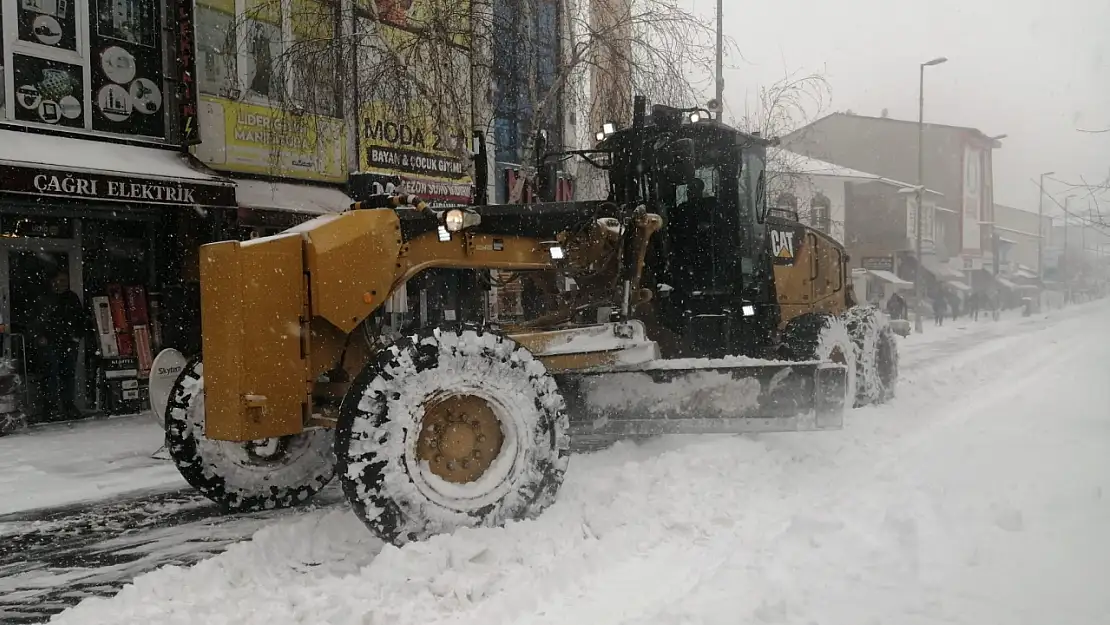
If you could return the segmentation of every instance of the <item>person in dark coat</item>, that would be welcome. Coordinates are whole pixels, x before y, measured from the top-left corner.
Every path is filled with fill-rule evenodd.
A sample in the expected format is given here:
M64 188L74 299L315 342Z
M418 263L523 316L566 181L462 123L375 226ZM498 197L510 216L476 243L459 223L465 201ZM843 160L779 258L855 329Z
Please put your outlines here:
M933 299L933 309L935 320L935 325L939 326L943 325L943 321L947 310L947 301L944 294L938 291Z
M888 300L887 305L887 312L892 319L903 319L906 312L907 305L904 299L898 293L894 293Z
M71 290L67 271L58 271L51 281L52 290L39 298L38 305L38 316L32 327L34 335L45 365L43 394L44 415L47 420L74 418L80 416L75 404L76 366L79 342L88 328L88 323L80 297Z

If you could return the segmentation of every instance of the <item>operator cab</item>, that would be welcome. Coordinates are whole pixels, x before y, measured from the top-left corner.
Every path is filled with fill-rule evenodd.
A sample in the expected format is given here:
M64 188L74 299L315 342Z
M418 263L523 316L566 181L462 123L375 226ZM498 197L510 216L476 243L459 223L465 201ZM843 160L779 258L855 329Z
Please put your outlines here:
M664 228L654 236L645 267L645 285L661 295L656 308L665 325L692 342L702 337L718 341L722 353L737 353L735 347L759 348L770 333L763 330L764 323L774 327L778 322L778 308L774 304L774 282L764 223L766 141L710 119L690 120L681 110L657 105L643 123L607 136L602 147L613 150L610 165L610 199L625 206L641 203L664 219ZM691 346L691 352L705 353L707 346Z

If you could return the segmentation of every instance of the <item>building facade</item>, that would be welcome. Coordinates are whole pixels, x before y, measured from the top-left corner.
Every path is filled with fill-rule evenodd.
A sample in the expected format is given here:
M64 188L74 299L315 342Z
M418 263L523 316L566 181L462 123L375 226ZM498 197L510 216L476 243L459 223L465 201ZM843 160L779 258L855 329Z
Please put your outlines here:
M195 248L201 242L229 235L236 209L234 183L196 161L183 151L191 121L189 78L177 58L189 58L192 47L192 3L156 0L71 0L67 2L3 2L0 6L0 232L0 307L4 355L13 359L26 381L25 409L34 421L42 404L42 383L47 354L37 322L53 276L67 275L70 289L82 300L90 327L81 342L77 360L77 403L80 408L113 412L132 412L144 406L145 376L154 353L164 345L187 345L194 320L186 311L196 290L188 287L195 265Z

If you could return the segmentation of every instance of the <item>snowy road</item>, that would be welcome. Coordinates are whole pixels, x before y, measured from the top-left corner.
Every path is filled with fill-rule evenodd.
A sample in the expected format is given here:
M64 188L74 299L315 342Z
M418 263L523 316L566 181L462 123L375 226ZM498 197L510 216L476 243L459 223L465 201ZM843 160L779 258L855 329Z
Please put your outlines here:
M911 337L903 345L903 381L895 403L851 412L843 432L741 437L666 438L575 457L559 502L538 520L498 529L464 531L399 549L378 544L342 505L304 514L228 519L194 518L172 528L155 526L98 543L94 549L109 554L122 545L135 556L125 565L94 562L91 568L25 565L22 573L0 568L0 596L33 596L29 588L100 580L106 591L133 575L164 562L192 562L206 553L196 545L206 536L217 549L262 527L250 540L188 568L171 566L140 576L112 599L90 599L56 618L61 623L353 623L362 625L454 623L726 624L751 623L975 623L1101 625L1110 621L1110 598L1102 589L1110 566L1110 422L1110 302L1099 302L1041 316Z

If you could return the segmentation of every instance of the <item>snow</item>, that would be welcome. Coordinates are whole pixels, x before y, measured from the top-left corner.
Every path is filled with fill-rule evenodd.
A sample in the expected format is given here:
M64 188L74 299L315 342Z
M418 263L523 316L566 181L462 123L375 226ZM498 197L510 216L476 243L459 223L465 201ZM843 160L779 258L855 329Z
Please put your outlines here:
M152 178L184 179L208 182L220 182L231 186L232 182L193 167L184 155L179 151L136 146L9 130L0 130L0 161L21 166L32 164L47 168L83 171L115 173L130 173Z
M55 619L56 623L332 623L341 624L528 623L655 624L840 623L1101 624L1110 610L1102 581L1110 567L1110 542L1104 530L1110 515L1110 392L1104 364L1110 360L1110 334L1104 326L1110 303L1099 302L1033 317L951 325L905 340L899 396L891 404L850 411L845 431L757 436L667 437L574 457L558 501L540 518L499 528L468 529L399 548L381 545L346 509L321 511L277 522L226 552L190 568L168 567L143 575L112 599L89 599Z
M655 413L681 413L696 408L709 414L743 412L758 408L761 388L760 380L752 378L735 380L731 374L709 370L694 372L666 382L654 382L650 375L629 373L615 380L608 378L593 379L585 378L582 383L587 403L603 412L611 409L641 411L648 415Z
M146 414L54 425L39 426L0 438L0 515L33 509L101 499L144 490L169 491L187 487L172 462L150 458L164 443L164 431Z
M325 186L247 179L235 179L236 187L236 197L239 205L251 208L291 211L308 214L322 215L342 212L350 209L354 200L337 188Z

